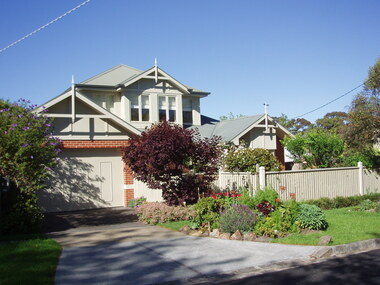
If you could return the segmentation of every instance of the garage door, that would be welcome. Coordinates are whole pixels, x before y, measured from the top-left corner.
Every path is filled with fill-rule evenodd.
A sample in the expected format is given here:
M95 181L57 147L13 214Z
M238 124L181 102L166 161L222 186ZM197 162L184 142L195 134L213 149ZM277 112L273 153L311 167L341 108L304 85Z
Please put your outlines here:
M60 163L56 169L54 175L48 182L49 189L39 192L39 203L43 212L69 211L85 209L124 206L123 179L123 164L120 153L116 150L112 149L96 149L92 150L84 149L71 149L62 151Z

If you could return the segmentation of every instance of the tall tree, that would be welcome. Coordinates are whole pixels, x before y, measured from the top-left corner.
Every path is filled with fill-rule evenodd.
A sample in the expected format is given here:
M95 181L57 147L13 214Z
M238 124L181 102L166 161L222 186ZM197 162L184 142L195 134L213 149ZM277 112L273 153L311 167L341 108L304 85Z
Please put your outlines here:
M276 121L287 129L292 133L294 134L303 133L307 131L308 129L312 127L312 123L309 121L303 118L291 119L288 118L288 116L282 113L280 117L274 117L275 121Z
M329 132L334 132L343 135L345 128L347 124L347 120L348 114L345 112L328 112L323 118L316 120L316 128L320 128L325 130Z
M350 148L357 149L372 148L374 144L378 143L380 138L380 58L373 67L370 67L368 74L368 78L364 85L365 85L364 90L355 96L349 109L347 129L345 133L345 139Z

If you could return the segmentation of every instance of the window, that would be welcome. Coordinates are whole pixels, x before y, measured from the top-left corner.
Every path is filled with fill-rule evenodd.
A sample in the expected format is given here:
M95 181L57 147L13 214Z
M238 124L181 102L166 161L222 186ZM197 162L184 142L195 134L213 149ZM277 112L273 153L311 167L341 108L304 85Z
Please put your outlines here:
M138 96L136 95L132 97L131 98L131 121L139 121L139 111L138 100Z
M159 121L165 121L166 119L166 97L164 97L160 96L159 99Z
M183 98L183 124L193 124L192 103L192 102L191 98Z
M175 122L176 120L176 104L175 97L168 97L169 103L169 121L171 122Z
M131 97L131 121L149 121L150 119L149 104L149 95L143 95L137 96L139 95L135 95Z
M176 120L176 98L174 97L168 97L160 96L159 99L159 121L164 121L166 120L171 122L175 122Z
M149 97L150 96L144 95L141 96L142 106L142 121L149 121Z

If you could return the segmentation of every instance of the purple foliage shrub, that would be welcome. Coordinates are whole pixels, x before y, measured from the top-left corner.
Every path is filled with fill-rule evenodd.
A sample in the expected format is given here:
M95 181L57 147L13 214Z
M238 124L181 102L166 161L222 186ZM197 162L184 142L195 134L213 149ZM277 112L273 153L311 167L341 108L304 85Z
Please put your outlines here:
M275 206L273 205L269 202L265 200L263 201L257 205L256 204L256 209L265 216L267 216L275 210Z
M193 130L185 129L178 125L171 124L167 122L162 122L152 126L152 127L138 136L131 137L129 145L123 149L123 159L130 168L134 172L135 178L146 183L152 189L161 189L163 194L163 198L168 205L175 205L192 204L196 203L199 197L207 193L211 187L211 183L216 179L220 154L220 148L219 146L220 138L216 137L209 139L201 139L198 133Z

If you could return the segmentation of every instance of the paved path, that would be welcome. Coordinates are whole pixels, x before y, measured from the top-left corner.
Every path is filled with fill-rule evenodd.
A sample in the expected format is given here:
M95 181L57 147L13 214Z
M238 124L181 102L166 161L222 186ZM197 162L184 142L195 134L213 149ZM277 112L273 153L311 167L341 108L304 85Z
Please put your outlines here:
M226 274L245 269L260 269L280 263L296 260L309 260L309 256L316 248L309 246L297 246L237 241L182 236L167 239L139 241L116 243L110 243L85 247L70 247L64 248L56 273L56 285L72 284L152 284L161 283L173 281L173 284L186 283L189 279L210 277L216 274Z
M235 241L187 236L161 227L144 225L138 221L132 210L118 208L53 214L47 215L44 226L48 235L56 240L64 247L57 269L55 279L57 285L96 284L155 284L159 283L184 284L198 284L204 281L219 280L221 276L227 277L246 272L263 272L310 262L310 254L315 251L317 247L285 245L253 242Z

